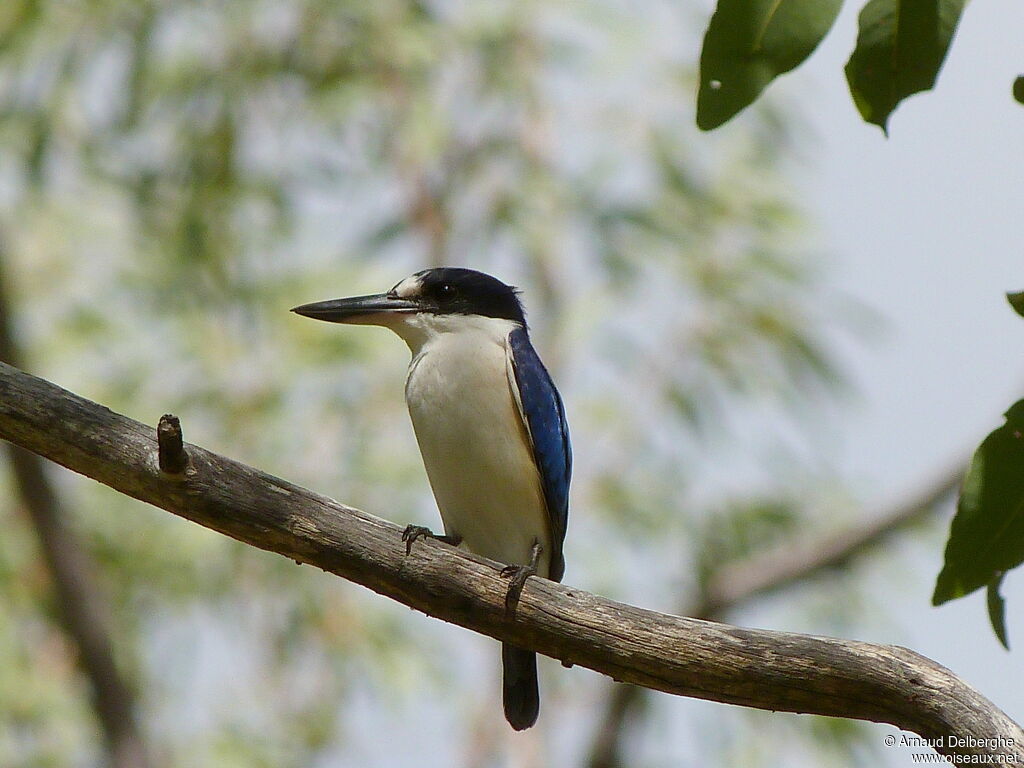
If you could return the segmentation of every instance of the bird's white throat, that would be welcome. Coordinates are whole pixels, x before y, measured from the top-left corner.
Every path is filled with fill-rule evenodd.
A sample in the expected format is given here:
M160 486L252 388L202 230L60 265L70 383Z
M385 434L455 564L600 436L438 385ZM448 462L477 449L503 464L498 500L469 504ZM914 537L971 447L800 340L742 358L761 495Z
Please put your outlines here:
M386 325L406 342L410 349L414 359L424 352L427 346L437 342L447 343L468 344L474 348L489 344L497 344L504 349L508 335L519 324L510 320L479 315L419 313L397 314L386 318Z
M552 548L551 532L540 474L535 464L522 415L514 395L507 335L519 325L513 321L477 316L455 315L407 315L404 322L390 327L407 341L413 353L405 389L407 404L426 469L447 533L461 536L469 550L504 563L527 564L535 538L543 549L538 571L547 576Z

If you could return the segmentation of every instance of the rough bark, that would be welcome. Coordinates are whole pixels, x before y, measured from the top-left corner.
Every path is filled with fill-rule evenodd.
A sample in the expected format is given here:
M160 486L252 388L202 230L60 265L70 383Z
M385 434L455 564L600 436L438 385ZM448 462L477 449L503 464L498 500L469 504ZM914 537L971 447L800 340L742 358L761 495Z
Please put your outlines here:
M567 665L579 664L624 681L670 693L770 710L817 714L889 723L929 739L945 738L942 752L1024 760L1024 732L1009 717L946 668L905 648L783 632L747 629L696 619L671 616L608 600L572 587L533 577L526 582L515 617L506 616L504 602L507 585L498 565L432 540L418 541L407 557L400 527L186 442L187 466L181 474L160 471L156 431L46 382L0 363L0 436L131 496L248 543L324 569L433 616L560 660Z

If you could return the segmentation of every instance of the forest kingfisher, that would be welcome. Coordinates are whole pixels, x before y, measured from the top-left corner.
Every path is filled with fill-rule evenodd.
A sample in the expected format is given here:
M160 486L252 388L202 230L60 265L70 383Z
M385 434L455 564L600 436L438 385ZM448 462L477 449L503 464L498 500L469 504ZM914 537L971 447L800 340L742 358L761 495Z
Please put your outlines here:
M518 290L489 275L469 269L448 267L423 270L401 281L387 293L306 304L291 310L301 315L329 322L378 325L391 329L406 342L412 353L405 386L405 397L424 465L443 521L445 536L439 536L420 526L408 526L403 535L408 549L418 537L433 537L509 565L502 573L510 578L509 598L533 573L559 582L564 572L563 545L567 523L572 451L561 397L531 343ZM502 644L504 713L516 731L533 726L540 710L535 652Z

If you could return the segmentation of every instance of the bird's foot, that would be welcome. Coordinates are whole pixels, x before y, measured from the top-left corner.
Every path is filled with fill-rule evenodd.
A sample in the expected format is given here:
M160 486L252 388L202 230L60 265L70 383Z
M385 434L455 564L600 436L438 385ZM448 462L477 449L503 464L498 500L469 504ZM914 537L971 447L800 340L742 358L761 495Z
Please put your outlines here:
M457 535L439 535L435 534L428 528L424 526L414 525L409 524L404 530L401 538L406 544L406 555L410 554L413 543L420 538L431 538L457 547L462 542L462 537Z
M514 615L523 589L528 578L537 574L536 568L528 565L510 565L503 568L500 573L501 576L510 579L505 599L505 615L510 617Z
M505 608L506 616L513 617L522 592L528 578L537 574L537 567L542 549L541 545L535 539L531 552L531 560L529 565L507 565L500 572L501 576L510 580L505 600Z

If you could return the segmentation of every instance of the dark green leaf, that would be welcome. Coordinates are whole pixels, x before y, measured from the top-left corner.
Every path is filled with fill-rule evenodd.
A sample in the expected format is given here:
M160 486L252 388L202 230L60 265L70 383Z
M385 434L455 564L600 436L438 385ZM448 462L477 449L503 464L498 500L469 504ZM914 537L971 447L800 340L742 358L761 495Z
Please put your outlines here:
M1014 98L1020 103L1024 104L1024 75L1017 77L1014 82L1012 90Z
M845 69L850 90L856 105L865 121L878 125L886 132L888 118L900 101L911 94L932 88L945 57L966 0L870 0L859 14L859 32L855 49Z
M966 595L992 582L1000 572L1008 571L1024 561L1024 400L1020 400L1007 411L1005 424L988 435L976 452L964 482L946 548L944 566L938 577L932 600L935 605Z
M1024 292L1018 292L1014 293L1007 293L1007 298L1010 304L1015 311L1022 316L1024 316Z
M710 130L724 123L752 102L773 79L799 65L815 48L830 28L841 6L841 0L719 0L717 8L711 19L703 42L697 110L697 125L703 130Z
M999 591L1005 572L999 572L993 580L987 586L987 607L991 625L997 637L1002 645L1009 651L1008 638L1005 623L1005 601Z

